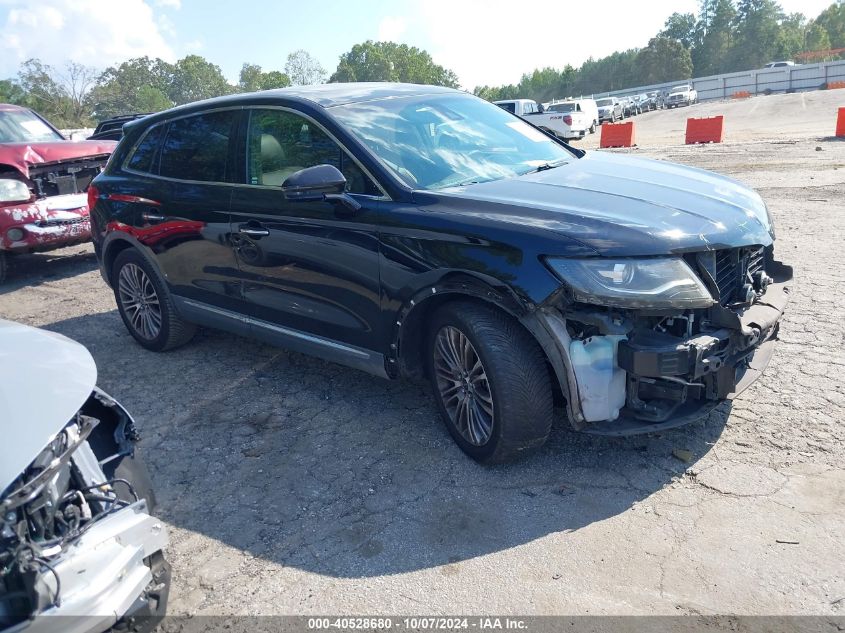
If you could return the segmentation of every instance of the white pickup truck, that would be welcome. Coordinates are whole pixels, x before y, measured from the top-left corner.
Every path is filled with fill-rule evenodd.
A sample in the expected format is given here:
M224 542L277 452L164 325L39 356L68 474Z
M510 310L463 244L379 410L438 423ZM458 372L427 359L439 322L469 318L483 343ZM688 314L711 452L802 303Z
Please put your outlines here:
M564 140L570 140L583 138L589 133L595 131L596 117L581 104L581 100L564 101L544 107L531 100L520 99L497 101L493 103L517 115L536 126Z
M665 106L668 108L678 107L682 105L690 106L698 101L697 92L691 85L686 84L672 87L665 101Z

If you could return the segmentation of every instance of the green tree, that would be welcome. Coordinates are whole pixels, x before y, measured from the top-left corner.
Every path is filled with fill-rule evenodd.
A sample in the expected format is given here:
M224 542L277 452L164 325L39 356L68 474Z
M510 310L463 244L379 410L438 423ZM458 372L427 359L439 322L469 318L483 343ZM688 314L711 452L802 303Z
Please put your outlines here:
M246 63L242 67L239 77L238 90L242 92L251 92L286 87L291 85L291 81L287 74L277 71L263 72L260 66Z
M780 22L780 26L773 55L773 59L782 59L787 60L791 59L798 53L805 50L806 35L808 30L806 17L800 13L793 13L783 17Z
M822 51L832 49L831 42L827 29L815 21L808 26L805 39L805 47L807 51Z
M199 55L189 55L174 64L172 80L168 88L167 96L173 103L177 105L232 93L235 89L228 84L219 66L209 62Z
M700 43L691 51L694 73L698 77L722 73L730 71L731 56L734 43L734 26L736 18L736 8L731 0L705 0L702 5L698 27Z
M95 69L71 61L67 62L63 70L59 71L35 58L26 61L21 65L17 83L26 96L25 102L60 127L83 127L91 123L87 97L96 80L97 73Z
M168 95L175 70L174 66L158 58L154 59L145 56L128 60L116 66L110 67L101 73L88 98L91 109L98 120L127 113L154 112L174 106Z
M640 51L637 58L638 64L641 70L643 83L654 84L691 78L693 67L689 50L678 40L660 36L650 39L647 47Z
M325 82L326 72L319 62L305 50L300 49L289 54L285 66L285 72L293 85L307 85L320 84Z
M369 40L363 43L354 45L351 50L341 55L337 69L330 78L329 82L354 82L377 81L402 82L458 87L458 79L454 72L434 63L429 53L418 48L392 42L374 42Z
M657 35L679 41L685 48L690 49L697 43L697 20L695 15L691 13L681 13L675 12L666 21L663 30Z
M774 0L739 0L735 21L736 37L731 53L731 70L738 70L758 68L777 57L781 28L781 20L785 17L781 8Z
M829 43L829 48L845 48L845 0L839 0L832 4L819 15L813 23L826 31ZM814 48L810 50L827 50L820 48Z
M28 96L24 89L13 79L0 80L0 103L7 103L16 105L29 106Z

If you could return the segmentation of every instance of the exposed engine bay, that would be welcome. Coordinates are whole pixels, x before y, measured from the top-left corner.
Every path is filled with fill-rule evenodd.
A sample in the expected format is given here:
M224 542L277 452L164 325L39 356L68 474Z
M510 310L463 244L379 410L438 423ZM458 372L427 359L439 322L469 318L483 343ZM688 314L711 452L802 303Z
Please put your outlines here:
M792 269L774 260L771 248L749 247L690 254L686 259L698 273L716 301L711 307L685 310L629 310L571 303L545 315L548 328L568 354L570 382L577 384L577 398L569 384L572 416L585 431L618 436L680 425L703 415L721 401L736 396L761 375L771 356L782 314L790 297Z
M39 198L85 192L91 182L103 169L110 155L101 155L78 159L61 160L49 163L32 164L29 168L29 178L32 183L35 195Z
M129 610L134 600L136 610L155 611L167 598L160 593L169 570L160 553L166 537L163 528L147 512L147 503L153 502L146 471L134 459L135 444L139 438L132 419L117 402L96 388L84 405L0 497L0 629L13 626L42 613L109 617L109 613L98 613L103 586L112 589L135 577L123 606L117 601L119 616ZM148 535L141 528L149 524Z

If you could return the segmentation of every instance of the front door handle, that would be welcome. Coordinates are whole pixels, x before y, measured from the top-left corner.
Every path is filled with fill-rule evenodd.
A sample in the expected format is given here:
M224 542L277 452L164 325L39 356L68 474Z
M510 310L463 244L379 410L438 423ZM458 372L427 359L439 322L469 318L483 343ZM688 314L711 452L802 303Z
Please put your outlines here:
M239 233L246 235L250 237L257 237L268 236L270 233L269 229L246 225L241 225L239 228Z
M165 216L158 214L143 212L141 215L142 219L148 222L160 222L166 220Z

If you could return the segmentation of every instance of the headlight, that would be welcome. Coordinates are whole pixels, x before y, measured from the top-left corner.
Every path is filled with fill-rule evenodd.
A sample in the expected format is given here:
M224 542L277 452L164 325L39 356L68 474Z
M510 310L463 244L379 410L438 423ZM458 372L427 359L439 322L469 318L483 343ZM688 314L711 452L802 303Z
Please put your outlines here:
M576 300L587 303L624 308L678 308L683 309L708 307L714 304L712 296L699 278L683 260L678 258L644 259L607 258L581 259L550 258L546 261L550 267L571 289Z
M0 202L22 202L29 201L31 194L26 184L20 180L14 179L0 179Z

